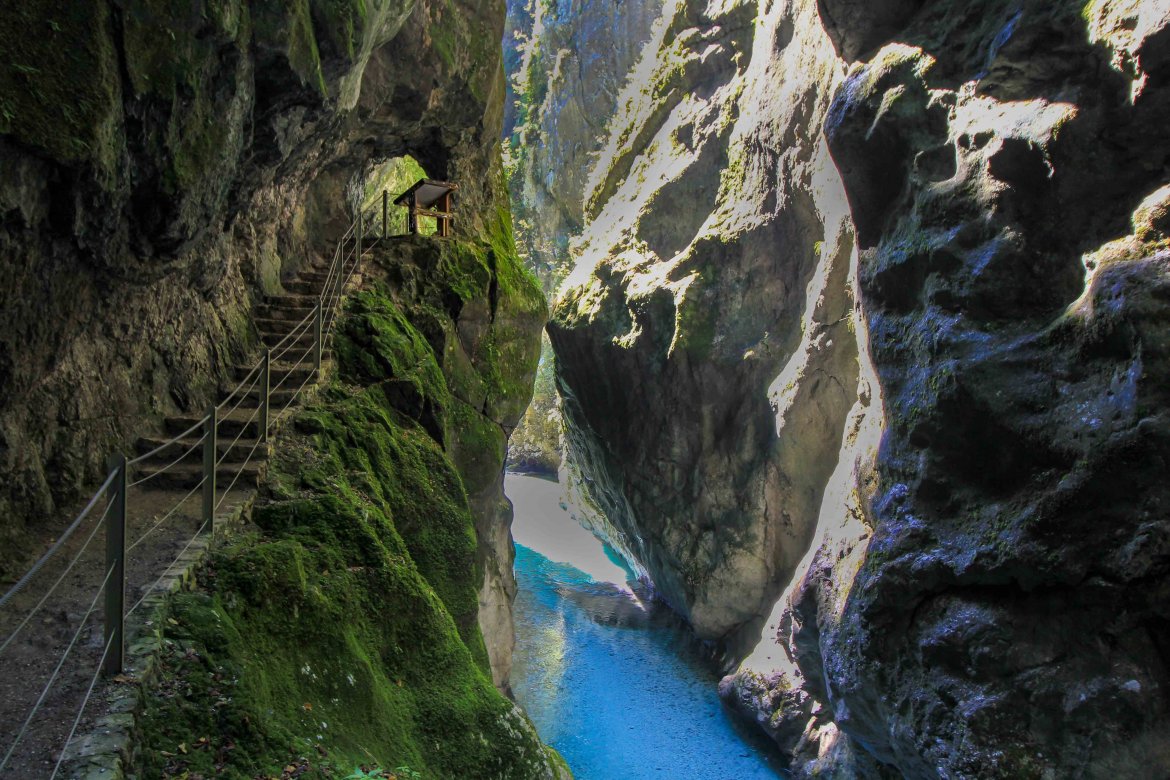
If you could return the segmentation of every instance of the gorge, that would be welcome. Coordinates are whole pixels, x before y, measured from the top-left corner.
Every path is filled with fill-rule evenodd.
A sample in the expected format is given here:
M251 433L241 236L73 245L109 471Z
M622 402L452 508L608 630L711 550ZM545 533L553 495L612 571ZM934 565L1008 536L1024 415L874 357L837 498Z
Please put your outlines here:
M0 8L0 679L0 778L644 778L665 771L717 777L950 778L1162 778L1170 776L1170 17L1170 0L709 0L99 0L48 0ZM558 479L608 573L571 569L536 543L538 521L517 493L517 538L505 467ZM409 233L393 198L418 178L456 186L452 236ZM594 703L632 688L642 665L658 674L657 693L627 697L641 717L609 756L595 744L613 713ZM583 688L535 690L533 658L567 638ZM188 469L165 490L145 479L155 441L190 447L166 469ZM694 735L676 764L657 762L656 720ZM626 613L626 586L647 610Z

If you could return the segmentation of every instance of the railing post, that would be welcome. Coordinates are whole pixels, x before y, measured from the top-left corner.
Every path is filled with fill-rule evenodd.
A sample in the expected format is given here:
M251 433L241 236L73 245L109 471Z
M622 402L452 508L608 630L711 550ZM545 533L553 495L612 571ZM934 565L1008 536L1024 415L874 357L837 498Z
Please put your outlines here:
M382 195L382 236L384 239L388 237L388 191L384 189Z
M314 361L315 369L319 374L321 369L322 361L323 327L323 319L324 305L323 298L320 298L316 309L314 327Z
M262 375L260 381L260 407L259 420L261 428L259 438L260 442L268 442L270 413L270 380L271 348L266 347L264 353L262 364Z
M106 571L111 573L105 589L104 637L109 649L102 667L104 674L110 676L120 674L124 666L125 570L125 534L127 499L127 480L126 457L120 453L114 453L108 461L109 470L117 473L109 489L108 499L111 504L106 523Z
M203 470L203 487L202 520L210 533L214 533L214 518L217 487L216 483L218 450L217 439L217 410L214 403L209 406L205 420L205 428Z
M359 210L357 220L356 233L357 249L355 263L355 272L359 271L361 266L362 252L363 230L364 214Z

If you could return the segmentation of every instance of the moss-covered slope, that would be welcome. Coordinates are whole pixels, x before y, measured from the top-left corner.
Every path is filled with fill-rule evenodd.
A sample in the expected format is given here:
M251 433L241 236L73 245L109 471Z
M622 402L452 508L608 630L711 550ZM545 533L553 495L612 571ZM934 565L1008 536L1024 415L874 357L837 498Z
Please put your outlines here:
M490 414L492 407L521 402L531 391L536 349L522 336L511 340L521 353L509 355L502 311L543 317L543 304L532 280L516 272L514 254L471 243L414 241L395 244L367 274L378 278L350 300L336 343L338 378L296 419L281 444L251 531L233 539L216 553L199 591L176 597L165 630L171 644L157 688L145 698L138 766L143 777L169 777L191 772L227 777L278 776L287 765L310 767L305 777L347 777L358 765L407 766L429 778L550 778L568 775L559 757L542 745L524 714L496 690L477 618L484 563L464 481L484 480L477 470L500 470L505 436ZM481 302L498 314L470 341L466 317Z

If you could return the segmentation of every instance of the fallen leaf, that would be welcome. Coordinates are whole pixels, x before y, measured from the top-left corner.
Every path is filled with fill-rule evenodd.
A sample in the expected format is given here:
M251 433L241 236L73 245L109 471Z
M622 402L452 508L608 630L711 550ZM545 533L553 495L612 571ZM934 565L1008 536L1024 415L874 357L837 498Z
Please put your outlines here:
M311 711L312 709L312 704L309 702L305 702L303 705L303 709L307 711Z
M188 753L188 749L185 743L180 743L177 748L179 752L185 755Z

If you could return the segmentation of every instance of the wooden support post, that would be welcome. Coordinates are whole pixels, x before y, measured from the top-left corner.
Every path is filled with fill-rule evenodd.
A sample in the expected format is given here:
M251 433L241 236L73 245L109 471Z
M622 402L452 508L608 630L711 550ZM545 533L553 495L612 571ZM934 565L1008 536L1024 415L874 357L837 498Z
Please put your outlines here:
M125 533L127 502L127 472L125 456L116 452L109 459L108 468L116 474L109 488L108 500L111 504L106 521L106 571L111 573L105 587L104 637L109 648L101 669L106 676L121 674L124 664L125 635L124 630L125 608Z
M408 203L408 229L410 234L417 235L419 231L419 227L416 200L413 193L409 196Z
M218 448L217 438L218 414L216 406L213 402L208 408L204 423L203 491L202 512L202 523L201 528L205 526L209 533L214 533L214 521L217 487L217 470Z
M260 428L259 440L266 443L268 439L270 423L270 398L271 376L271 348L265 347L261 370L262 374L259 382L260 396Z
M364 217L363 213L359 210L357 217L356 232L357 250L355 264L355 272L359 271L361 266L363 237Z

